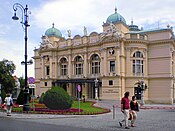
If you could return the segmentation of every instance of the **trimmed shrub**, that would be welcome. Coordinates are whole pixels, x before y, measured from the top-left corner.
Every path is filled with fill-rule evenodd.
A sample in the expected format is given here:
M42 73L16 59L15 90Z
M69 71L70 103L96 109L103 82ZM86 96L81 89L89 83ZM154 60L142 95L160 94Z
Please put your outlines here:
M71 97L69 95L63 88L56 86L57 87L53 87L46 92L43 98L43 102L47 108L54 110L63 110L70 109L72 105L73 101Z
M43 104L43 100L45 93L42 93L41 98L40 96L39 103L42 104Z
M17 99L16 104L23 105L24 103L24 91L25 90L21 89L20 94L19 94Z

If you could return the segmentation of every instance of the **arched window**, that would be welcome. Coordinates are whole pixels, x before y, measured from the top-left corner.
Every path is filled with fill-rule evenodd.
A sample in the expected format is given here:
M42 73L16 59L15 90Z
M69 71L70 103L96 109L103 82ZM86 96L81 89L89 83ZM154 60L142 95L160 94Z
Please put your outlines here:
M68 73L68 63L66 59L67 58L62 58L60 61L60 68L61 68L60 72L61 70L60 74L63 75L67 75Z
M83 61L82 57L78 56L75 58L75 73L76 75L80 75L83 74Z
M133 55L133 74L137 76L142 76L144 73L143 56L143 53L139 52L141 51L136 51Z
M98 55L97 54L93 54L95 55L92 55L91 60L91 73L94 74L99 74L100 72L100 59Z

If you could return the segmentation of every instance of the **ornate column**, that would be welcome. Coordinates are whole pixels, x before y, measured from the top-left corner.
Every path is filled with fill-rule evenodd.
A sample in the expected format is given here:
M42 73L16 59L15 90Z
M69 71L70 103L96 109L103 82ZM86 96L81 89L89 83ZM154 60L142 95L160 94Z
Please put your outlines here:
M71 55L69 55L68 58L68 77L71 78L71 74L73 73L72 70L71 59Z
M41 59L42 63L41 68L41 78L43 79L45 75L43 74L45 74L44 65L44 56L42 56Z
M49 75L51 79L53 75L52 72L52 67L53 69L52 64L52 60L53 62L52 56L49 56L49 64L50 70Z
M88 61L87 57L87 53L85 53L84 56L84 70L83 68L84 73L83 73L85 77L87 77L87 73L88 67L87 69L88 65L87 61Z
M107 49L104 49L103 52L104 59L103 63L104 67L103 70L104 68L103 72L104 70L104 75L107 76Z

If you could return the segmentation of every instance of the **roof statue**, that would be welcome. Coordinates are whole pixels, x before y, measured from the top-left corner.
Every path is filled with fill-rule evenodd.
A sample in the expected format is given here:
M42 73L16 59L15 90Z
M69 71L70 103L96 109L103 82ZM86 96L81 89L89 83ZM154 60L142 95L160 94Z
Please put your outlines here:
M71 38L71 30L67 30L68 34L68 37Z
M84 36L87 36L87 29L84 25Z

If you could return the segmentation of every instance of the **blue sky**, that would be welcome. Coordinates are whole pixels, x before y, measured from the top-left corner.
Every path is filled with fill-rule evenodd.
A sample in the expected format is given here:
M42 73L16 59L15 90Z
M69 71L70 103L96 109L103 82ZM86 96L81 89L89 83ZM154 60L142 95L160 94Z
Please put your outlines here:
M67 30L71 30L73 36L77 34L83 35L83 27L86 27L89 34L94 31L98 32L98 33L102 32L102 25L106 20L108 16L114 13L114 8L117 7L117 12L122 15L125 19L128 25L130 24L133 18L134 24L139 25L139 28L143 27L145 29L166 28L168 24L175 29L175 0L111 0L0 0L1 5L0 8L0 45L1 49L0 54L0 60L7 59L14 62L16 66L16 70L14 75L20 76L24 76L24 66L20 64L24 59L24 32L22 26L19 21L13 21L12 17L14 13L13 10L13 4L18 3L22 4L25 8L26 3L31 13L29 17L29 22L30 26L28 29L28 59L34 56L33 49L38 48L41 41L41 37L47 29L52 27L52 23L54 22L57 29L59 29L64 37L67 37ZM34 76L34 65L28 65L28 76ZM17 14L21 19L21 12L19 8Z

